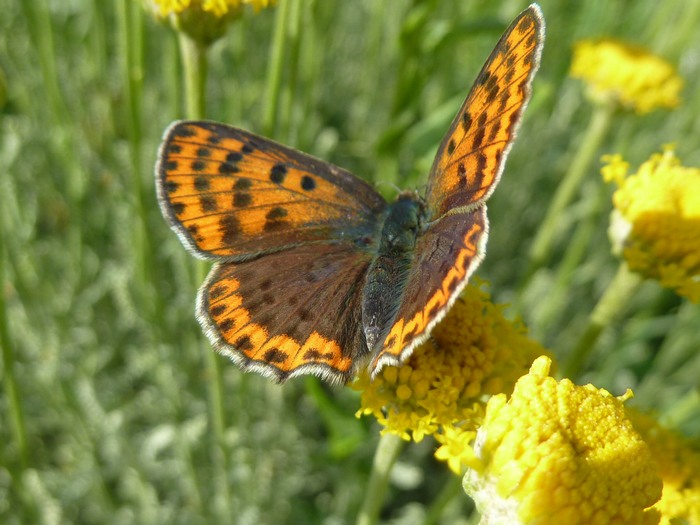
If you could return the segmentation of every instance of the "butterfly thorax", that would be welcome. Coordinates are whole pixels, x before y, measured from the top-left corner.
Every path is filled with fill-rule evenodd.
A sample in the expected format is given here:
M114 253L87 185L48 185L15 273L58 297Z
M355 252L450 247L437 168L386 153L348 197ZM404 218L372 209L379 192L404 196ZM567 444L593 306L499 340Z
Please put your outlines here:
M363 327L369 352L382 342L397 312L401 298L401 294L412 262L417 237L427 220L425 202L414 192L403 192L388 209L382 226L380 240L377 253L368 270L364 292L362 313Z

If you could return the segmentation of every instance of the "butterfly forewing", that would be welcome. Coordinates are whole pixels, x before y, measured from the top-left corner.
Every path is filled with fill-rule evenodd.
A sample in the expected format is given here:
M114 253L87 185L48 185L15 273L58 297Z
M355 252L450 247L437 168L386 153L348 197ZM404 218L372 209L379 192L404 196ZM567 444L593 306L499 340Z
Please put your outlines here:
M461 207L472 208L487 199L498 181L524 109L530 97L532 80L538 67L544 35L544 22L539 7L533 4L516 18L503 35L480 72L470 92L451 125L439 148L431 170L425 199L436 218Z
M378 214L386 207L385 201L371 186L342 169L245 131L218 123L184 121L175 123L166 131L157 168L159 202L164 214L185 245L198 256L213 259L241 260L257 254L280 250L309 242L324 242L341 237L367 238L374 233Z

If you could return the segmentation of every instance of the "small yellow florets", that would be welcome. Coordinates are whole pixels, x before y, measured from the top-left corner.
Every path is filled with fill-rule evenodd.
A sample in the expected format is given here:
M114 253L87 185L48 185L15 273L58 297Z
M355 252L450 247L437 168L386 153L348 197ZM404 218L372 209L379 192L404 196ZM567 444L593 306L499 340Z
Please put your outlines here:
M649 112L659 107L674 108L680 103L679 95L684 82L677 74L674 67L666 61L642 49L609 39L600 40L584 40L577 43L574 49L571 77L584 79L589 87L589 94L593 100L605 103L618 104L623 107L629 108L641 114Z
M661 513L661 525L669 525L680 523L685 523L689 524L700 523L700 451L693 449L687 441L677 434L661 426L653 418L631 410L629 415L636 429L648 444L660 475L663 480L663 492L661 500L653 507Z
M256 13L263 8L273 6L277 0L143 0L144 5L158 20L167 20L178 30L191 37L196 41L205 44L209 44L224 35L229 23L240 17L246 4L252 6Z
M483 416L483 395L501 392L510 392L515 382L526 370L535 357L546 352L539 344L527 338L524 327L520 324L509 321L503 316L503 307L490 303L488 294L477 286L472 285L467 287L440 324L436 326L429 341L418 347L402 367L385 367L373 381L366 372L359 375L353 387L362 392L360 415L372 414L385 427L384 431L398 434L404 439L422 440L426 435L435 434L442 428L444 432L465 432L474 431ZM452 465L457 465L464 450L448 445L437 454Z
M251 5L256 12L275 3L275 0L148 0L153 5L155 10L162 18L172 14L179 14L188 9L198 9L204 12L210 13L217 17L223 17L233 12L237 12L243 5Z
M607 524L616 523L635 524L658 523L658 513L649 509L661 496L661 483L649 450L626 417L623 401L590 385L579 387L565 379L559 382L549 376L549 358L543 357L535 361L529 374L519 380L509 401L504 394L495 396L488 402L483 426L478 430L475 446L475 459L464 479L465 490L471 495L489 523L528 524Z
M700 169L682 167L671 149L653 156L650 160L642 164L636 174L627 176L628 165L617 155L603 158L608 163L603 169L604 178L614 181L619 187L613 198L615 207L610 230L615 253L622 253L631 270L658 281L664 286L674 289L694 302L700 301Z

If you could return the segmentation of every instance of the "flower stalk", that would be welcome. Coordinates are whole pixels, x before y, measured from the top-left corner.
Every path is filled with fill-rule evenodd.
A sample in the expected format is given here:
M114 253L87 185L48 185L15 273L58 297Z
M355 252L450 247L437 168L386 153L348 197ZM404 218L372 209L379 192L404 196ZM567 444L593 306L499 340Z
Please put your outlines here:
M290 1L282 1L276 14L274 34L269 56L264 103L264 113L262 118L264 135L275 136L279 111L282 88L282 76L285 60L285 47L287 43L291 11Z
M574 378L579 376L586 362L594 349L599 337L605 328L613 324L618 318L643 281L642 277L630 271L627 264L623 262L619 267L617 273L590 315L584 331L574 348L562 366L562 372L565 377Z
M356 523L358 525L373 525L377 523L389 482L390 473L404 445L404 441L397 435L387 432L380 436L379 442L373 460L372 469L362 505Z
M205 119L206 109L206 81L208 66L208 62L207 55L208 45L198 40L183 32L178 32L178 39L182 57L184 81L185 85L185 106L187 118L197 120Z
M568 170L558 186L546 212L545 216L532 243L529 254L528 267L523 281L520 287L522 293L530 280L537 270L547 263L553 245L561 233L561 218L565 209L572 202L586 175L592 162L600 148L610 127L615 107L607 104L595 106L580 146L575 155Z

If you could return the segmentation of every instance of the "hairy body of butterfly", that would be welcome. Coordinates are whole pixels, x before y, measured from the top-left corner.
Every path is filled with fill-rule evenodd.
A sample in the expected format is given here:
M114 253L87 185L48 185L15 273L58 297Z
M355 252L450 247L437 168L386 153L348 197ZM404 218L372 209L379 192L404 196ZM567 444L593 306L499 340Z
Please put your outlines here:
M384 366L401 364L447 311L482 258L488 230L485 202L497 183L529 96L544 37L544 25L539 7L533 4L513 21L489 57L438 149L424 197L404 191L389 205L369 184L340 168L248 132L215 122L193 121L175 122L165 133L156 170L158 198L164 215L185 246L196 255L216 262L197 297L197 316L213 345L246 370L254 370L282 381L295 375L311 373L334 382L347 382L362 364L368 364L374 375Z
M402 193L388 209L383 222L379 242L368 270L364 289L362 307L362 320L367 349L370 354L383 339L386 331L397 312L410 270L418 234L424 231L428 220L424 201L415 193Z

